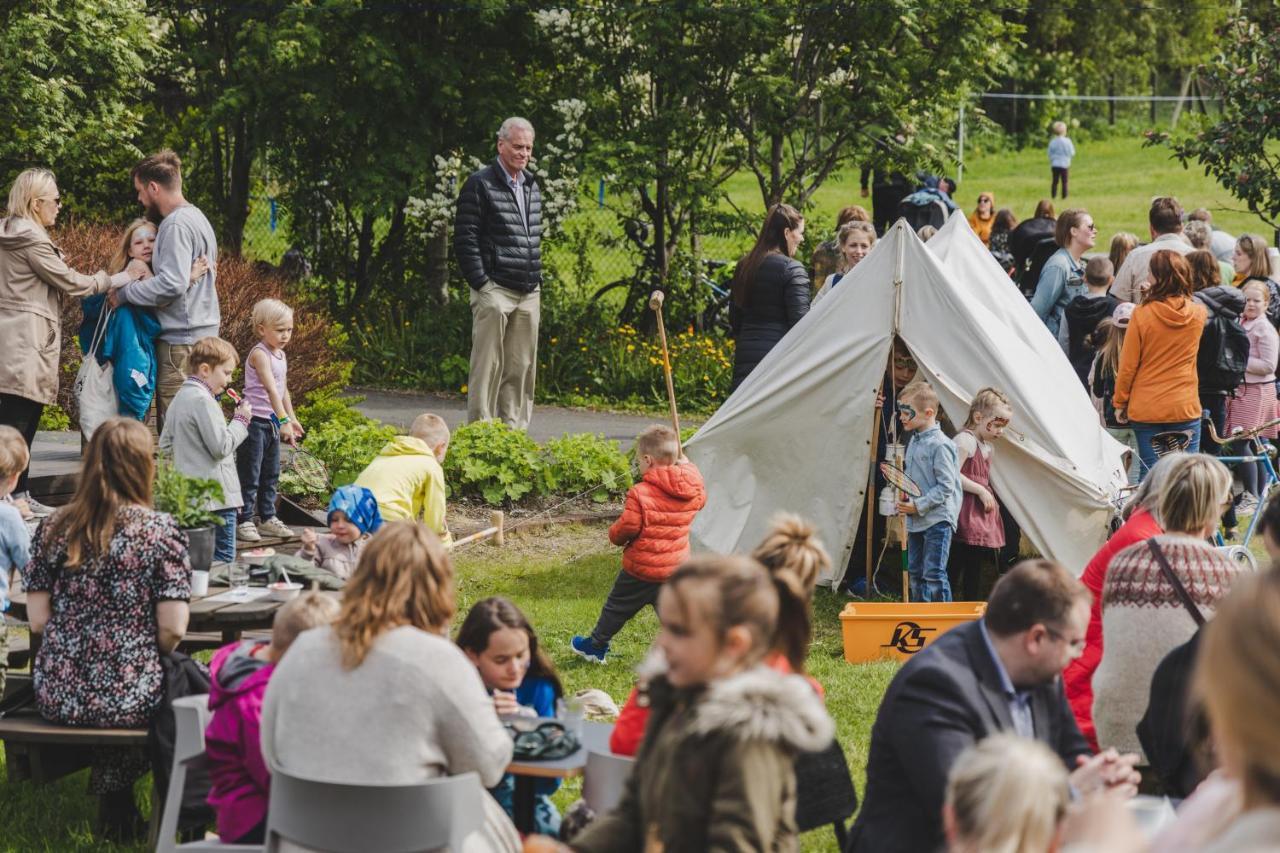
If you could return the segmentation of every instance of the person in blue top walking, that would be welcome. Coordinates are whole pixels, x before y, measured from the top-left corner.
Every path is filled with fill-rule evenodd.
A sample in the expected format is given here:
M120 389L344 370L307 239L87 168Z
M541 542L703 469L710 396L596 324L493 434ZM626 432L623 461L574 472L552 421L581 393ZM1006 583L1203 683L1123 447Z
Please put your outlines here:
M927 382L917 381L907 386L899 395L897 402L898 415L904 428L913 433L905 458L905 473L922 491L918 497L901 499L897 510L905 516L910 593L912 601L947 602L953 600L947 570L952 536L957 526L962 502L958 453L956 446L942 431L937 421L939 402L937 394Z
M551 661L539 646L537 636L525 615L515 604L503 597L490 597L477 602L470 610L459 631L455 641L476 667L487 691L492 694L496 712L500 716L556 717L556 702L564 695L563 687ZM558 780L547 779L537 781L534 832L558 837L561 817L550 798L559 786ZM507 813L514 818L514 776L508 773L490 792Z
M1052 126L1054 135L1048 145L1048 154L1050 162L1052 175L1051 184L1051 197L1056 198L1058 184L1060 179L1062 188L1062 197L1064 201L1068 196L1068 179L1071 162L1076 152L1071 140L1067 135L1067 125L1061 121L1055 121Z
M1068 333L1065 321L1065 308L1076 296L1083 295L1087 289L1084 279L1085 264L1082 256L1096 243L1097 229L1091 215L1081 207L1064 210L1057 220L1054 237L1059 249L1044 263L1031 302L1033 308L1066 352L1068 348Z

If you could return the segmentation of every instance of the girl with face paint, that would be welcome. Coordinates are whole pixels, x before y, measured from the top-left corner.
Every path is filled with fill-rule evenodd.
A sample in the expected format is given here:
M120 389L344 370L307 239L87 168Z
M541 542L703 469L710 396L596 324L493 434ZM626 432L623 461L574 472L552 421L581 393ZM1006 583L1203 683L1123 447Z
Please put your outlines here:
M975 394L964 429L954 437L960 464L960 478L963 496L959 518L949 558L948 573L955 600L973 601L984 600L998 576L1000 550L1006 543L999 505L994 494L990 478L995 442L1001 437L1012 416L1012 407L1007 396L995 388L983 388Z

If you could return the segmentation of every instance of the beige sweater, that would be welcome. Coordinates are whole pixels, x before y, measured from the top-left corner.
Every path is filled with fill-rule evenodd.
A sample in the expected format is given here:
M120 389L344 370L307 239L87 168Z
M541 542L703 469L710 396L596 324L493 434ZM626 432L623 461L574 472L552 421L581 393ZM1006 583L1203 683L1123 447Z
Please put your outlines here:
M360 667L344 670L336 637L328 626L306 631L291 646L271 677L264 702L261 730L262 753L268 765L305 778L353 784L403 785L475 771L487 789L499 783L513 754L512 741L499 720L477 672L461 650L444 637L406 626L382 633ZM468 839L467 849L512 849L504 842L514 838L514 829L496 802L486 795L488 841Z

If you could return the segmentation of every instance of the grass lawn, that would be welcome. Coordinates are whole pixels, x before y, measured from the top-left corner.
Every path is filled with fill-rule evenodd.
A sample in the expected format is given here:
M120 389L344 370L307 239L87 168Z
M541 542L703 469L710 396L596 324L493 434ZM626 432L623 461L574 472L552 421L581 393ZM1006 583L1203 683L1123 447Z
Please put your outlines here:
M608 544L602 526L574 526L512 534L501 551L482 545L462 550L457 559L460 621L471 604L487 595L502 594L521 604L538 631L540 640L552 656L569 691L592 687L604 689L621 705L633 683L632 667L639 662L657 630L657 620L649 610L626 627L613 644L608 665L600 666L581 661L568 650L571 636L589 631L620 565L619 551ZM43 787L7 782L0 766L0 851L34 851L145 850L145 846L119 847L98 844L89 832L97 803L86 793L87 771ZM839 738L847 753L858 790L862 793L870 729L881 696L896 668L892 663L852 666L843 661L838 614L844 599L819 590L816 606L816 635L808 669L826 688L828 706L837 723ZM806 835L805 850L835 850L834 836L827 828ZM579 796L580 783L576 780L568 782L556 796L562 809ZM141 796L149 778L137 788Z
M1215 225L1235 235L1245 232L1259 233L1271 244L1274 231L1199 168L1184 169L1164 148L1143 148L1143 139L1135 135L1079 144L1070 171L1071 198L1054 204L1059 212L1069 206L1087 207L1099 226L1098 247L1106 249L1114 232L1131 231L1145 241L1149 239L1147 212L1152 197L1174 194L1188 211L1203 206L1212 211ZM972 212L979 191L993 191L997 207L1010 207L1020 219L1031 216L1039 199L1049 197L1050 171L1043 146L1012 152L969 151L956 199L962 210ZM824 239L834 226L836 214L846 204L861 204L870 210L870 199L860 197L858 169L849 169L832 177L814 194L815 207L807 214L813 238ZM764 212L755 178L743 170L725 185L735 205L746 211ZM702 241L710 257L735 258L745 252L749 240L709 237Z

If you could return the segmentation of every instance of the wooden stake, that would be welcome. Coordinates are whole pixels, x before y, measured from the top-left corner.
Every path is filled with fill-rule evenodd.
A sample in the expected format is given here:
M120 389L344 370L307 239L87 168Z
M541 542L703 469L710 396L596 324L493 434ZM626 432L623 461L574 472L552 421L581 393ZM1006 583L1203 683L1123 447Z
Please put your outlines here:
M496 533L493 538L493 544L502 548L505 544L505 535L504 514L501 510L496 510L491 513L491 526L496 528Z
M674 389L672 371L669 358L668 346L663 317L662 308L665 296L661 290L655 290L650 297L649 306L656 314L657 324L662 352L664 373L669 403L671 419L676 434L678 455L683 456L682 445Z
M877 499L875 487L876 481L876 451L882 415L882 405L877 404L874 411L870 449L871 462L869 468L865 512L866 536L865 560L866 586L866 595L869 601L872 594L874 574L872 562L874 550L874 513L878 510L875 506Z

